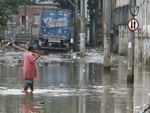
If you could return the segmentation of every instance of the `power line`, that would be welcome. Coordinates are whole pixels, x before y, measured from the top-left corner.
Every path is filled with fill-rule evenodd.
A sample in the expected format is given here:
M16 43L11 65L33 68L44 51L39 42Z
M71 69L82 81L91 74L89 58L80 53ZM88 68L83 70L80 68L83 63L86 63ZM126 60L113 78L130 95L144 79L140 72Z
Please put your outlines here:
M71 0L68 1L73 5L74 8L75 6L72 2Z

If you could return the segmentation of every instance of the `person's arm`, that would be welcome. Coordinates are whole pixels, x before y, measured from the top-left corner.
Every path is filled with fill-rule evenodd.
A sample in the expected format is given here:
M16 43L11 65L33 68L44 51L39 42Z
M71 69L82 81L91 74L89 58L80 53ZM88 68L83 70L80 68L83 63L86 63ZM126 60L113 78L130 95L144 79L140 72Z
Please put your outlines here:
M29 53L29 57L28 57L31 64L33 64L35 62L35 58L33 57L32 53Z
M35 58L35 62L39 57L41 56L39 56Z
M41 56L39 56L35 58L34 58L32 54L30 54L29 57L30 63L32 64Z

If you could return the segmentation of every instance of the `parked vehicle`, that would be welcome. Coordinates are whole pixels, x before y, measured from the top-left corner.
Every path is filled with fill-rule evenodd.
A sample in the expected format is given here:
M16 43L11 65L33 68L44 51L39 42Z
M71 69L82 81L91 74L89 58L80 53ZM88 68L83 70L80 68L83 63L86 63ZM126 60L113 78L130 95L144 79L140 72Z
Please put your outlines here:
M60 50L67 50L69 49L70 37L70 21L71 11L62 9L43 9L41 15L41 25L40 36L35 40L34 45L36 44L39 50L40 49L46 49L51 50L55 49Z

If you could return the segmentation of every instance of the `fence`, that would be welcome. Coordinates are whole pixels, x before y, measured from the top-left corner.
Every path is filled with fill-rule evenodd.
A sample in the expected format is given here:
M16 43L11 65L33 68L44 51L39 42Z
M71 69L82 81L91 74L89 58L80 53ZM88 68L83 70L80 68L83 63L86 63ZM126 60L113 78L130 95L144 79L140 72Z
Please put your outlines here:
M39 27L28 27L18 26L12 25L7 27L9 28L7 30L3 30L0 32L0 36L3 38L9 38L13 41L25 41L30 42L35 40L39 34Z

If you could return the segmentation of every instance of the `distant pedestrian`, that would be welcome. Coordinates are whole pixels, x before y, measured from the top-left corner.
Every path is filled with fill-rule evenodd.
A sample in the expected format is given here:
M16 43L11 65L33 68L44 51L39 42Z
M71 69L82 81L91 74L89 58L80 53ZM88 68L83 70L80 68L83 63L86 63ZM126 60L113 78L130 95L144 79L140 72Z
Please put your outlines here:
M25 77L26 83L24 89L25 90L21 92L25 93L28 92L27 90L30 85L31 91L32 93L34 90L33 86L34 78L37 77L36 66L35 61L41 56L39 56L35 58L33 57L32 53L29 53L32 52L34 52L34 49L31 45L28 49L28 51L30 51L31 52L27 52L24 54L22 62L23 68L23 75L22 75L24 79Z

